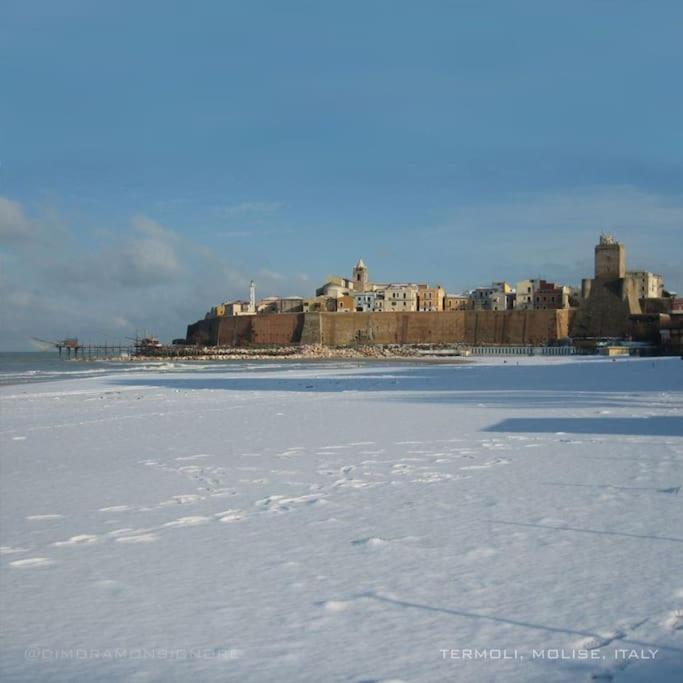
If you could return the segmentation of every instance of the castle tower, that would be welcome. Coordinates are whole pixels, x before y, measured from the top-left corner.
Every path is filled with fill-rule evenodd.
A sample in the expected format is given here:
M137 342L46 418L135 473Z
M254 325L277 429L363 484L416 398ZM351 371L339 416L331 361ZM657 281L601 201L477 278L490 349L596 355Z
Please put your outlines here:
M355 291L366 291L368 284L368 270L361 258L353 269L353 286Z
M601 234L599 243L595 248L595 279L610 280L625 278L626 273L625 250L623 245L617 242L613 236L608 234Z

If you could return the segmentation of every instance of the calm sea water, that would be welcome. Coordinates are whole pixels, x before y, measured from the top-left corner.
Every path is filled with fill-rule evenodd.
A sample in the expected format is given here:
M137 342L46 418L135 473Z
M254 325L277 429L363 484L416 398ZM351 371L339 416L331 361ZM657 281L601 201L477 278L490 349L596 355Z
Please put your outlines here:
M57 380L71 377L78 378L120 371L133 367L134 363L103 361L88 361L60 359L56 352L0 352L0 385L19 384L42 381Z
M0 386L69 379L76 379L136 371L177 372L193 372L202 373L219 372L229 368L232 371L273 370L277 369L290 370L303 367L314 367L323 363L328 367L336 366L347 368L351 365L374 365L375 361L326 359L303 361L286 360L258 361L227 360L223 361L139 361L69 360L59 357L56 352L0 352Z

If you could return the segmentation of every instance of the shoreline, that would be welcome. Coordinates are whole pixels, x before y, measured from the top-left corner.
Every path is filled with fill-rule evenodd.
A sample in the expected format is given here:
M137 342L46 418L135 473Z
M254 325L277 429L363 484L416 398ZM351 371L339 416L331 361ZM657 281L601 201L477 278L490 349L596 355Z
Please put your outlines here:
M114 359L129 362L140 361L144 362L157 361L169 362L176 361L255 361L259 360L298 361L373 360L443 362L469 362L465 354L456 352L446 353L435 351L431 354L429 348L420 348L412 346L385 346L371 345L355 347L328 347L320 345L290 346L264 349L252 348L226 348L222 350L205 348L193 355L177 354L147 354Z

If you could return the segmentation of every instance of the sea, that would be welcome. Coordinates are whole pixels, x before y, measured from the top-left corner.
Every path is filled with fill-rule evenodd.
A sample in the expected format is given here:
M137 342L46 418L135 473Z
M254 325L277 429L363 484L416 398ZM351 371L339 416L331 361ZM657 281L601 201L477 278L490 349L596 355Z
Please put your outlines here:
M209 373L227 370L234 371L275 370L279 369L288 370L318 366L323 362L327 367L336 366L342 368L354 365L360 366L375 365L375 360L354 360L320 359L301 361L276 359L255 361L251 360L171 361L133 361L124 359L116 360L74 359L60 358L56 351L49 352L37 351L35 352L0 352L0 386L93 377L100 375L113 375L122 373L152 371L169 373L178 372Z
M0 352L0 385L22 384L45 381L51 381L70 378L81 378L101 374L105 374L139 368L141 364L123 360L119 361L91 360L69 360L65 358L60 358L57 352Z

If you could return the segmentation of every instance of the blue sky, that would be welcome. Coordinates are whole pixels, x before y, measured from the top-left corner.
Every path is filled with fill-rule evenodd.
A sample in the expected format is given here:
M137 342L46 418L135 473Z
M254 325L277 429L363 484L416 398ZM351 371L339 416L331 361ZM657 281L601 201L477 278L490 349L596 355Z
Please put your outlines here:
M663 272L669 287L683 293L683 87L682 2L395 2L177 2L3 1L0 10L0 281L3 295L0 348L24 348L30 336L76 335L92 341L117 339L145 327L167 338L184 335L184 325L224 298L247 295L248 280L255 278L259 294L310 294L327 273L347 274L360 256L377 280L437 281L453 292L498 280L538 276L574 283L591 274L593 246L601 230L613 231L627 246L629 266Z

